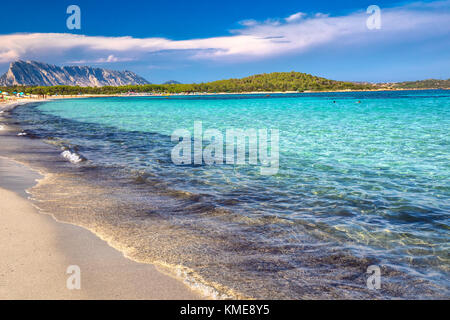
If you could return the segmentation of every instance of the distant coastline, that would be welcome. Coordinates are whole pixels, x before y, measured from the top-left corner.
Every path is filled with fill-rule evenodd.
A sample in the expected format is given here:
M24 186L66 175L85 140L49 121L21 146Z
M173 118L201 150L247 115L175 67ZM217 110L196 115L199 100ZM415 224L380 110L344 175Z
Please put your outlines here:
M20 105L27 103L41 102L43 101L59 99L93 98L116 97L159 97L182 96L203 96L226 95L267 95L269 96L274 94L281 95L309 93L335 93L368 92L376 92L409 91L445 90L450 90L450 88L394 88L385 88L383 89L357 90L337 90L305 91L301 92L295 91L268 91L260 92L262 91L244 92L219 92L211 93L207 92L185 93L135 93L113 94L89 94L67 95L60 94L56 95L33 95L22 97L10 96L6 99L0 99L0 109L4 110L8 105L8 109Z
M75 84L71 82L44 82L38 81L39 77L33 77L43 70L29 67L30 70L23 68L14 72L14 68L7 72L12 80L8 82L4 82L4 86L0 86L0 100L12 95L19 96L38 96L42 97L49 96L79 96L86 95L91 96L96 95L100 96L149 95L153 96L164 95L200 95L223 94L282 94L324 92L353 92L376 91L446 89L450 89L450 80L443 80L431 79L412 82L383 83L354 82L333 80L300 72L278 72L258 74L242 78L236 78L200 83L179 83L175 81L162 84L138 83L122 85L123 81L117 75L117 79L111 74L108 82L101 82L97 79L93 82L82 81ZM38 64L44 69L47 64ZM35 81L27 81L28 77Z

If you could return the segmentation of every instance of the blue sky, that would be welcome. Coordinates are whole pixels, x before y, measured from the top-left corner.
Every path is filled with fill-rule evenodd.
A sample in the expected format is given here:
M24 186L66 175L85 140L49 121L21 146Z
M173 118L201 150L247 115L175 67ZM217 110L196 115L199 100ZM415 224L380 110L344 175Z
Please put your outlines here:
M338 80L367 81L378 82L412 80L430 78L450 78L450 1L395 2L391 1L300 1L264 1L206 1L202 0L182 1L92 1L73 0L69 1L22 1L19 7L12 1L2 4L0 24L0 72L6 71L10 62L16 59L35 60L62 65L90 65L119 70L124 69L132 70L156 84L172 79L187 83L246 76L257 73L295 70ZM66 26L66 7L76 3L81 9L81 30L68 30ZM377 4L381 9L381 29L369 30L366 26L367 6Z

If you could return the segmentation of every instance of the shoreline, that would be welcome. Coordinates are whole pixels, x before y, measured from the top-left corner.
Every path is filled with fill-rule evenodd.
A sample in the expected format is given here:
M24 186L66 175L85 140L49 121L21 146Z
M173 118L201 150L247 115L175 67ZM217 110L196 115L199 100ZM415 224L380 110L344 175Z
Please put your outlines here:
M56 220L53 215L40 211L29 199L28 189L44 178L43 174L21 163L0 154L0 198L8 200L0 202L0 219L2 227L0 231L0 246L2 254L2 262L0 266L0 299L93 299L97 300L110 299L141 299L158 300L162 299L193 300L205 299L205 297L194 291L179 279L167 274L152 264L137 262L128 258L88 229L72 224ZM70 274L65 274L70 264L80 266L81 276L81 290L69 290L65 285ZM8 111L20 105L45 101L45 100L11 102L0 106L0 111ZM6 130L1 125L0 130Z
M268 95L275 94L279 95L284 94L295 94L326 93L349 93L356 92L354 93L367 92L385 92L408 91L450 90L450 88L398 88L394 89L390 88L379 88L381 89L359 90L330 90L314 91L310 90L301 92L297 91L265 91L243 92L219 92L211 93L207 92L185 93L160 93L156 94L146 93L122 94L92 94L70 95L47 96L46 98L13 98L13 100L0 100L0 110L8 104L15 104L20 105L35 102L64 99L96 98L113 97L158 97L181 96L203 96L226 95Z
M43 213L47 213L63 224L78 226L93 233L96 237L106 241L109 246L117 250L130 260L154 266L158 271L160 267L166 267L169 275L185 284L196 292L202 292L207 298L238 297L234 295L213 295L196 285L210 285L214 289L216 285L222 286L228 284L224 282L212 282L208 275L196 283L196 276L203 274L196 273L196 267L186 270L192 274L182 274L170 271L184 271L183 267L190 264L176 264L177 260L166 260L171 255L165 255L162 260L154 259L159 255L152 255L152 250L164 251L167 241L154 246L157 241L157 234L170 236L169 248L173 245L183 249L190 244L185 241L186 237L178 244L172 234L165 234L162 225L163 219L154 219L150 225L157 225L156 229L146 229L151 232L142 233L145 244L139 248L137 238L139 229L125 228L118 228L122 222L127 226L129 216L134 212L132 206L117 206L118 202L110 201L114 198L102 197L101 188L96 188L95 180L91 181L81 179L83 183L79 184L80 179L67 179L51 166L41 166L40 162L45 163L54 159L58 162L67 164L67 162L48 156L43 156L46 151L50 154L58 155L58 151L54 152L44 147L38 150L38 144L47 145L36 140L13 137L19 132L14 119L6 128L11 129L11 133L0 146L13 158L31 168L41 168L44 172L48 172L47 179L32 190L34 198L30 199L29 203L36 203L41 209ZM353 268L357 268L356 273L365 269L367 260L350 255L345 258L351 259ZM95 221L90 218L97 215L112 215L112 220L102 219ZM383 270L383 274L394 277L399 276L395 270ZM363 288L359 297L373 298L377 295L367 294ZM346 270L347 266L341 265L339 261L330 261L338 270L341 266ZM204 261L205 255L196 256L192 261ZM147 217L148 212L143 212L141 217L136 210L135 218ZM98 192L99 196L95 199L84 194L95 194ZM389 290L396 297L396 288L391 286ZM215 271L214 280L223 271ZM317 260L305 258L306 264ZM233 293L240 294L246 292L239 289ZM246 298L248 296L240 295L237 299ZM180 269L169 270L174 267L180 266ZM331 291L326 289L322 291L326 294ZM401 277L407 277L407 274L401 273ZM133 231L126 234L125 229ZM129 242L121 242L120 239L124 239ZM46 195L55 195L55 197L47 197ZM121 208L117 212L113 208ZM81 214L86 218L80 219ZM190 278L195 281L189 283ZM226 289L235 287L231 285ZM123 213L122 219L118 218ZM162 268L162 273L167 270ZM149 242L145 239L153 239ZM350 268L349 272L355 272ZM224 291L218 290L220 294ZM87 208L96 209L93 211ZM64 169L64 174L68 173ZM91 202L93 199L97 202Z

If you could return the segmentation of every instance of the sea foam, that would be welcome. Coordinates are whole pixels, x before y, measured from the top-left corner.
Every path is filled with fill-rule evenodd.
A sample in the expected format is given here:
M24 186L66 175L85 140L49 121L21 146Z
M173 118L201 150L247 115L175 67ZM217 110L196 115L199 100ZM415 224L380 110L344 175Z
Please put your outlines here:
M63 157L72 163L75 164L82 162L86 160L83 156L76 153L77 152L71 152L70 150L66 150L61 153L61 154Z

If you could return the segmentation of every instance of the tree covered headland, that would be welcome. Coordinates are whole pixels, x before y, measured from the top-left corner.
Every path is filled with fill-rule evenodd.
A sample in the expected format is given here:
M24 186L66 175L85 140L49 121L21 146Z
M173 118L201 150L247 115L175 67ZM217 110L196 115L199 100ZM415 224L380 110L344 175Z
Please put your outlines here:
M276 72L274 73L254 75L245 78L237 79L220 80L206 83L180 84L160 84L138 85L91 87L65 86L34 86L30 87L24 86L0 87L0 91L14 92L22 92L30 94L48 95L109 94L119 94L131 92L140 93L180 93L203 92L212 93L265 92L306 91L347 90L365 90L375 88L370 84L359 84L350 82L336 81L310 75L305 73L293 72Z
M395 88L410 89L436 89L443 88L447 89L450 88L450 79L445 80L433 79L429 79L425 80L417 81L412 81L396 83L394 85Z

